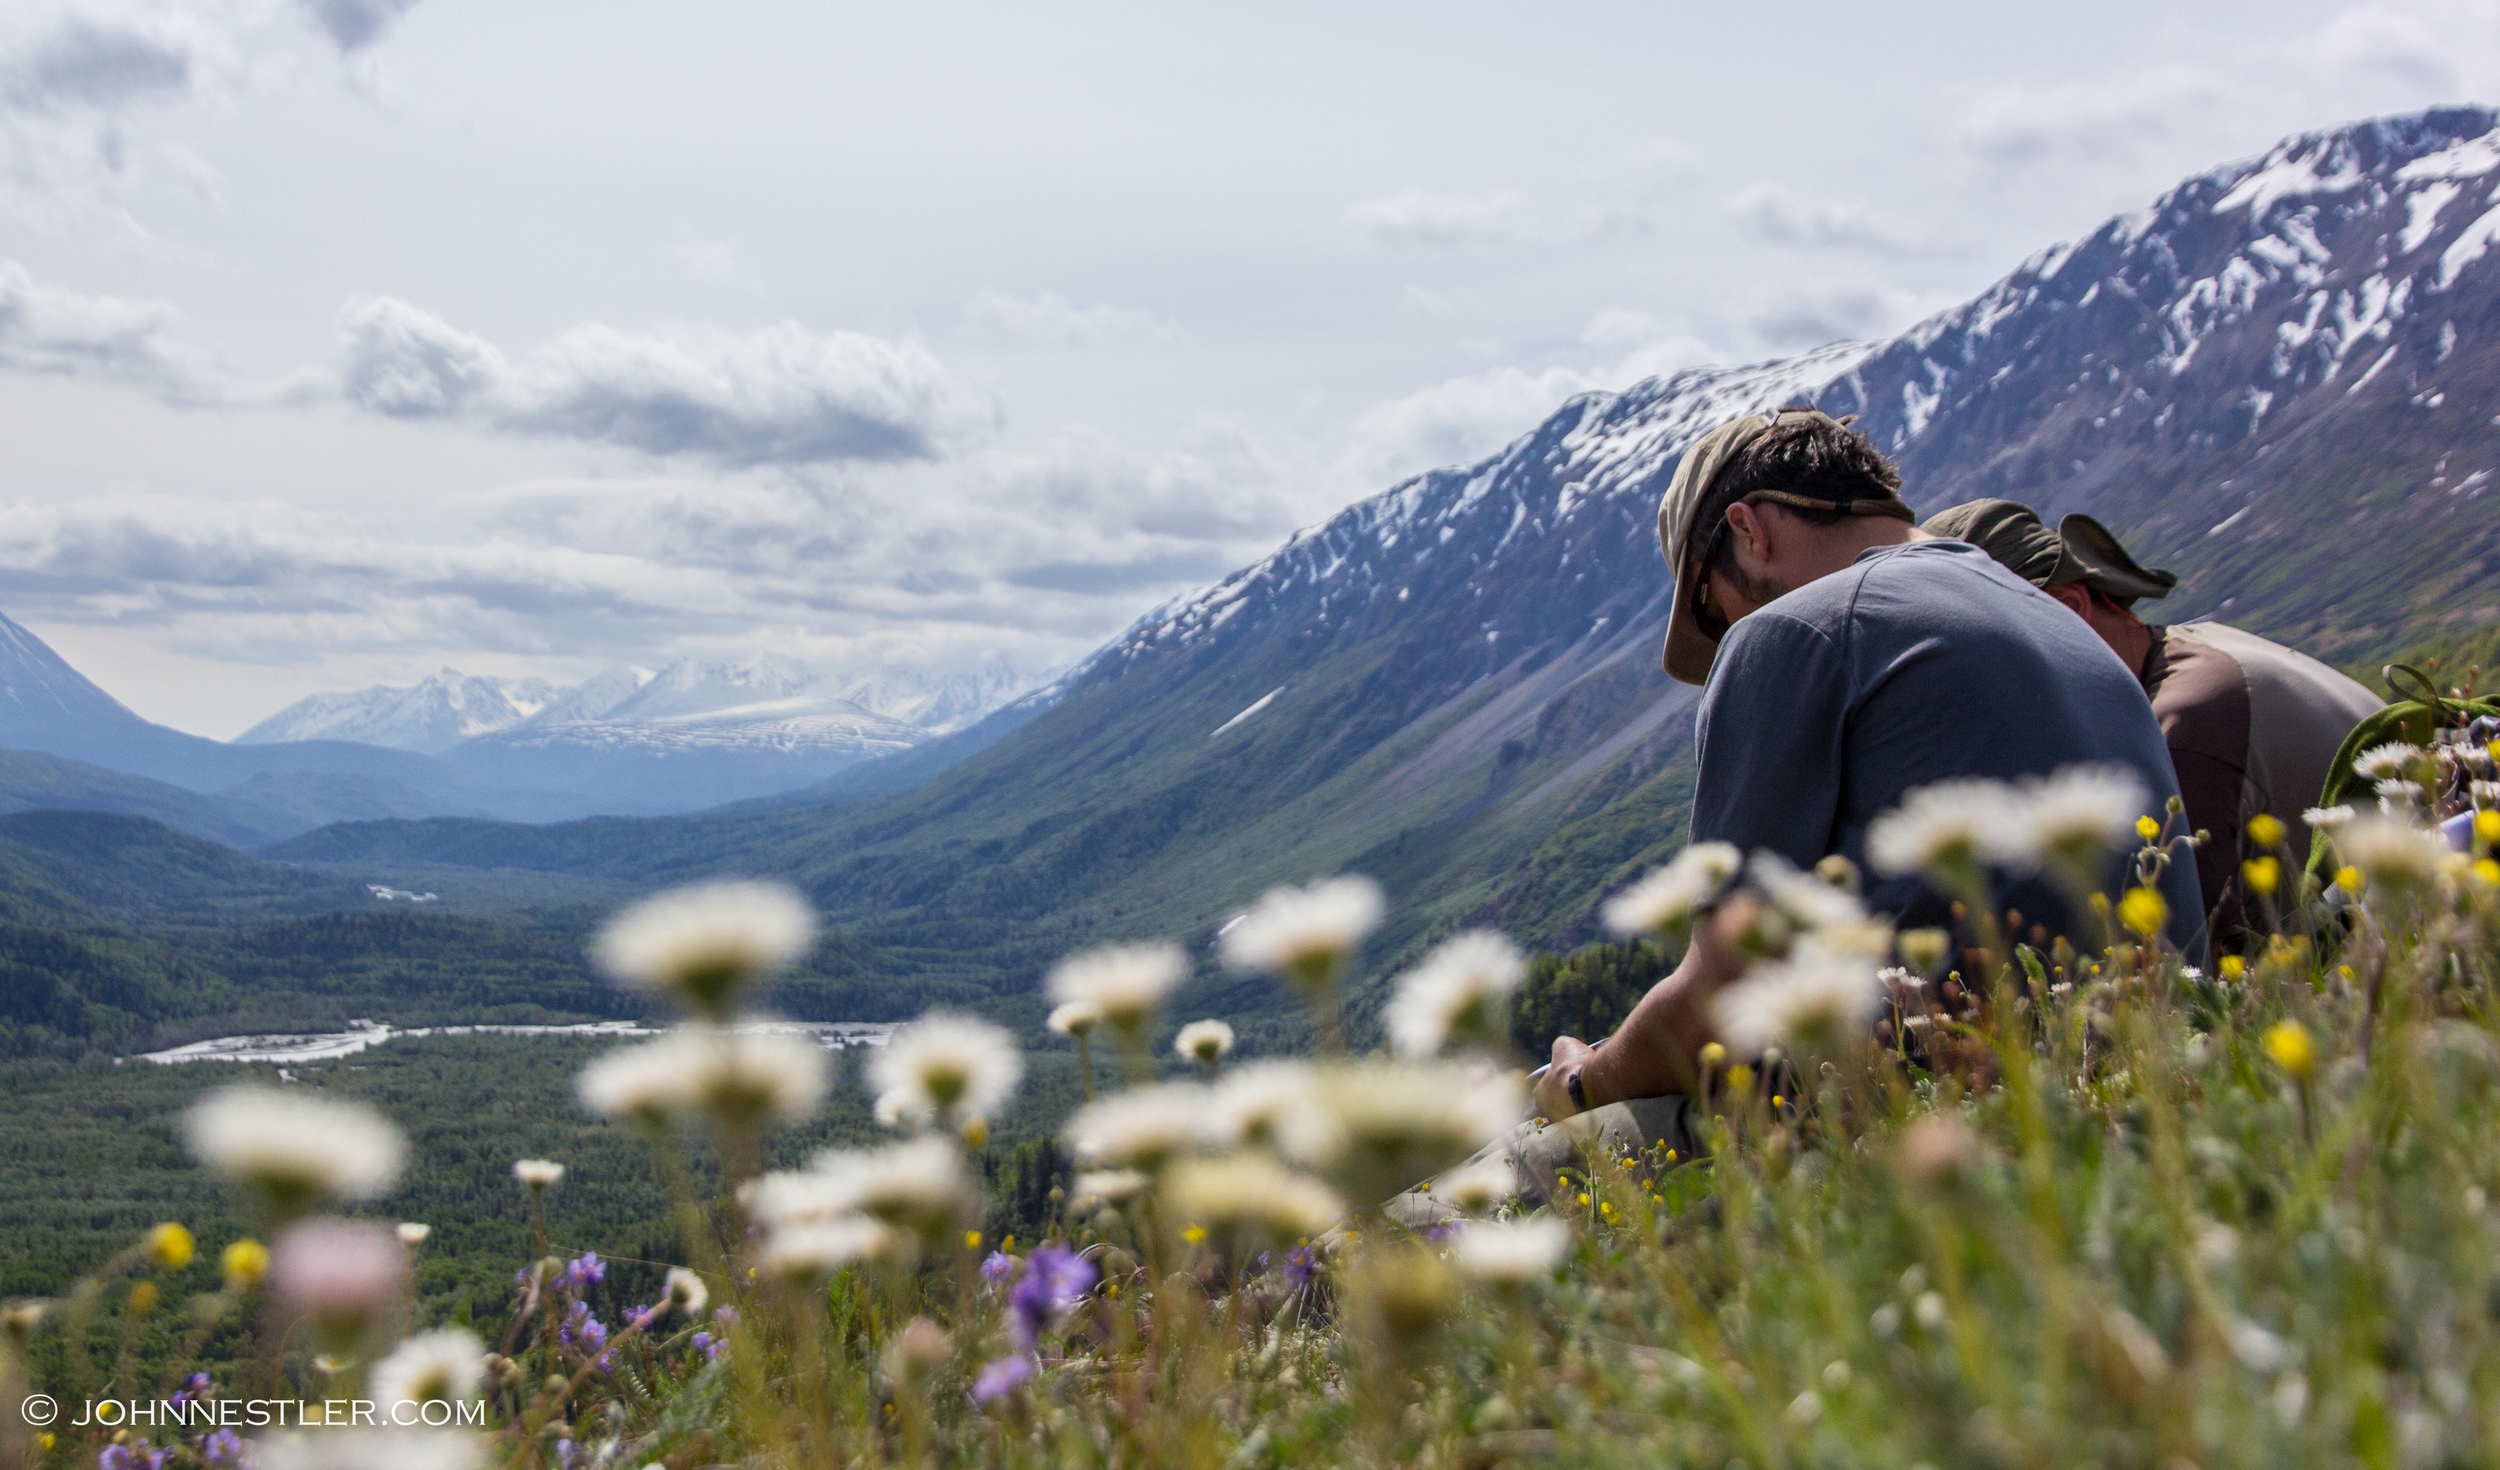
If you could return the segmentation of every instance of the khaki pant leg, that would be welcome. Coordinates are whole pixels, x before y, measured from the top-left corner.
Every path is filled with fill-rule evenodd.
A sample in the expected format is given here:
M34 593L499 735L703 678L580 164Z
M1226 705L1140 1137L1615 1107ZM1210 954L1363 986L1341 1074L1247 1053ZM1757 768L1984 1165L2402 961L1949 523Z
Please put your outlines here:
M1489 1157L1501 1157L1513 1167L1515 1194L1531 1208L1552 1203L1563 1169L1578 1171L1591 1144L1600 1145L1610 1157L1634 1156L1646 1160L1652 1148L1674 1149L1681 1159L1692 1159L1697 1153L1688 1100L1680 1095L1666 1095L1609 1104L1554 1124L1522 1123L1467 1162L1466 1168ZM1460 1218L1459 1213L1440 1201L1428 1184L1393 1197L1383 1208L1390 1219L1412 1230L1424 1231Z

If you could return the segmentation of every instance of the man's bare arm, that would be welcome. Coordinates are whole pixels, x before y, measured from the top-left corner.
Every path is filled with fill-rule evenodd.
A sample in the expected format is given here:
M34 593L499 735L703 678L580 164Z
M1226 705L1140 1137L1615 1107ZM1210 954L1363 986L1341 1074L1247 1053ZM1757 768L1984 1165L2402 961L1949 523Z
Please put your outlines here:
M1589 1108L1624 1099L1693 1092L1699 1080L1700 1049L1716 1038L1709 1003L1744 968L1734 941L1754 917L1754 900L1742 894L1697 926L1693 944L1676 969L1653 986L1612 1034L1595 1049L1569 1036L1556 1039L1549 1070L1537 1087L1536 1100L1540 1115L1556 1119L1576 1113L1567 1088L1576 1071Z

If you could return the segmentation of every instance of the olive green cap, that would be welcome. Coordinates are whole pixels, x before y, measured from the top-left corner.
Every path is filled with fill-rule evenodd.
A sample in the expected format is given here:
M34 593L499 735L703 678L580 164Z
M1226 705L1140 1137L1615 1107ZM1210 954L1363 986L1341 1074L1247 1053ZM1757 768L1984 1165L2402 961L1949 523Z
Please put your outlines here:
M2176 574L2137 565L2113 533L2092 517L2078 513L2066 515L2052 531L2029 506L1994 498L1968 502L1930 516L1922 528L1934 535L1968 542L2040 589L2077 582L2125 603L2165 597L2178 584Z

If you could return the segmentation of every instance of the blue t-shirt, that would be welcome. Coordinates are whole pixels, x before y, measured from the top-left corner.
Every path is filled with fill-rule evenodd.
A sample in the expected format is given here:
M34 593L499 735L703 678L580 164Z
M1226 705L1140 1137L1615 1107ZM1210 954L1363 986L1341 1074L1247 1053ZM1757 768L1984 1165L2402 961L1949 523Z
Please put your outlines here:
M1868 826L1918 787L1959 777L2015 780L2082 763L2121 763L2142 776L2156 820L2178 789L2160 727L2137 679L2082 619L1968 543L1937 538L1866 551L1849 568L1809 583L1737 621L1723 640L1698 707L1696 742L1700 763L1690 837L1773 851L1804 867L1837 852L1864 866ZM2164 879L2172 938L2199 963L2206 945L2193 857L2172 863ZM1941 907L1915 879L1884 879L1868 873L1868 902L1909 922L1938 922ZM2062 909L2037 882L1999 896L2083 946L2090 931L2065 930Z

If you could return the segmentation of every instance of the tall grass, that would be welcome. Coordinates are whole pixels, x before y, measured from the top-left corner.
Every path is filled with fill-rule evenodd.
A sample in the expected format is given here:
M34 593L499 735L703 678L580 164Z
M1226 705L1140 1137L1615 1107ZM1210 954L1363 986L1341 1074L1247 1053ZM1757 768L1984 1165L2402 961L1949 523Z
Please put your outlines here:
M788 1056L739 1052L735 1029L691 1029L592 1097L647 1130L670 1178L699 1132L731 1163L728 1193L663 1201L701 1285L604 1324L587 1311L594 1260L522 1262L516 1318L442 1370L438 1398L484 1404L482 1430L265 1432L239 1448L198 1433L10 1429L9 1452L28 1465L195 1465L240 1451L267 1465L756 1466L931 1464L1242 1467L1329 1464L2423 1466L2500 1463L2500 863L2500 814L2483 818L2472 854L2443 854L2401 812L2336 829L2349 847L2335 885L2301 891L2287 850L2273 868L2269 931L2207 971L2186 967L2128 901L2096 904L2097 940L2013 947L1992 923L1899 947L1930 965L1883 971L1845 911L1758 927L1760 985L1812 946L1863 959L1879 1022L1834 1033L1801 1005L1766 1056L1712 1058L1701 1158L1589 1155L1548 1208L1477 1202L1471 1221L1416 1236L1379 1215L1380 1196L1491 1141L1520 1089L1495 1002L1518 979L1516 957L1479 937L1406 987L1402 1057L1232 1065L1204 1031L1191 1057L1208 1082L1157 1081L1149 1020L1183 967L1165 951L1092 956L1053 981L1065 1030L1120 1049L1134 1082L1073 1119L1069 1141L1088 1165L1044 1241L983 1241L970 1181L1016 1064L1003 1037L966 1018L933 1018L899 1040L874 1079L900 1142L776 1176L756 1173L759 1138L814 1097ZM228 1290L184 1307L203 1328L229 1314L259 1323L257 1355L201 1395L368 1397L424 1366L389 1289L313 1323L284 1292L286 1235L277 1262L231 1262ZM12 1310L9 1400L25 1391L26 1348L51 1333L75 1342L55 1397L157 1395L191 1371L178 1361L144 1384L109 1346L150 1310L109 1283L180 1263L152 1236L64 1301ZM1296 983L1326 1035L1376 897L1315 888L1270 901L1231 956ZM712 944L695 1001L714 1023L775 957ZM660 946L620 962L660 984L676 963ZM2138 877L2184 848L2161 831L2137 853ZM309 1211L268 1196L273 1232Z

